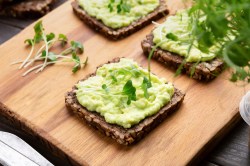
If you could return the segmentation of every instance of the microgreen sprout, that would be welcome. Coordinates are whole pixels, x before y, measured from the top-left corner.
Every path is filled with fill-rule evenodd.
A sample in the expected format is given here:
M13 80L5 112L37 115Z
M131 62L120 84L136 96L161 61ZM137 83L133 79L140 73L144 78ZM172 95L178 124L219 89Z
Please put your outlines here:
M31 50L25 60L22 60L11 63L13 64L17 64L22 63L19 67L19 69L30 67L23 75L24 76L25 76L34 70L36 74L37 73L43 71L46 66L57 63L68 62L72 62L75 64L72 69L73 73L77 72L80 68L84 67L87 64L88 58L83 62L82 62L77 54L81 54L84 52L84 48L82 44L82 43L75 41L71 41L70 43L70 47L69 47L58 54L50 51L50 50L53 46L55 43L60 42L62 47L65 47L68 41L68 38L63 34L59 34L58 37L53 33L46 34L43 27L42 21L40 21L35 24L34 28L35 34L33 38L31 39L26 39L24 42L29 46L31 46ZM35 54L34 52L36 44L40 43L41 41L43 44L38 50ZM34 62L38 62L36 61L41 61L44 63L33 66L32 66ZM67 56L70 55L72 56Z
M130 80L128 80L124 86L123 89L122 94L127 95L128 98L127 103L129 106L132 100L135 101L136 101L136 89L133 85L132 81Z
M113 10L116 9L116 12L119 13L129 13L131 9L131 6L123 0L119 0L119 1L117 4L115 0L110 0L108 6L110 12L111 12L115 11Z
M144 92L144 96L145 98L149 98L148 90L151 86L152 88L152 85L150 81L149 81L147 77L143 77L143 81L141 85L141 89L142 88Z
M233 72L230 80L234 82L241 81L250 82L250 58L249 54L250 50L250 37L249 33L250 17L250 5L249 0L232 1L224 0L196 0L194 6L189 10L190 20L190 24L194 27L191 32L198 42L198 47L203 51L208 51L206 50L217 42L221 48L218 52L218 56L224 60L227 65L233 69ZM201 17L203 21L199 21Z
M136 101L136 89L133 85L132 78L136 78L143 77L143 80L141 84L138 88L140 88L142 89L144 93L144 97L148 99L149 97L148 89L152 87L152 85L148 78L147 78L145 74L141 73L134 65L131 65L131 69L122 68L117 70L112 71L112 70L109 71L110 77L112 80L111 82L106 84L102 84L102 89L105 90L106 93L110 95L117 95L127 97L127 105L131 105L131 101ZM110 88L108 87L112 84L116 84L119 81L124 79L125 78L120 76L125 75L128 80L123 87L123 89L119 92L112 92ZM119 78L118 80L118 76L119 74Z

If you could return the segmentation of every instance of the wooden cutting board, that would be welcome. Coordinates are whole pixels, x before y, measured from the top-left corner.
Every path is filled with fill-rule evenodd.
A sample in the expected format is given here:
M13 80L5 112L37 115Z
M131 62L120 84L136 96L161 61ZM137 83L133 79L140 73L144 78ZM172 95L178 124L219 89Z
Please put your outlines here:
M69 1L46 16L42 18L46 32L64 33L71 39L83 42L85 47L85 52L82 58L89 57L89 63L86 68L75 74L71 73L71 64L60 64L49 67L41 73L37 74L33 73L25 77L21 76L24 70L17 70L18 66L10 66L11 62L25 58L29 51L22 41L33 36L33 24L13 38L0 46L0 101L1 115L14 124L15 126L36 137L46 145L54 153L61 157L67 157L76 164L103 165L184 165L201 159L202 155L209 151L236 123L240 118L238 111L239 101L249 88L249 86L239 86L228 81L229 73L226 71L213 81L209 83L201 83L183 75L176 78L173 77L174 71L168 69L158 62L152 61L152 71L159 76L164 77L171 81L186 94L184 102L180 109L168 118L147 136L137 144L129 147L120 145L111 139L99 133L71 114L66 108L64 102L64 94L79 80L85 77L86 75L95 71L95 67L116 57L125 57L132 58L146 68L147 64L146 58L143 54L140 45L141 40L152 30L153 25L148 26L131 36L123 40L117 41L110 41L93 31L85 25L74 15ZM173 1L169 0L168 2L171 13L183 7L182 1Z

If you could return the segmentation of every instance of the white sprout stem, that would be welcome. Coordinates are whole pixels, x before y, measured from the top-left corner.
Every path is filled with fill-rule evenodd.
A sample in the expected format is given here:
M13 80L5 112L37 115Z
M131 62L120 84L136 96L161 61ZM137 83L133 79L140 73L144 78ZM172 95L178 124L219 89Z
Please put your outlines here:
M23 60L18 60L20 61L15 61L9 64L11 65L20 64L18 63L23 63L25 61ZM26 61L28 62L32 61L30 60Z
M46 46L44 45L38 50L37 54L36 54L34 59L30 60L29 60L32 53L33 53L34 47L33 50L31 50L29 55L28 56L25 60L21 60L17 61L11 63L10 65L18 64L19 63L23 63L19 68L19 69L24 68L25 68L35 61L37 60L41 60L40 55L41 57L41 52L40 54L41 50ZM54 42L56 41L51 41L49 42L47 43L49 44L53 42ZM51 48L51 47L52 46L48 47Z
M43 67L44 64L40 64L38 65L33 67L26 71L22 76L25 76L31 72L36 69L39 69L34 73L36 73L40 72L40 68ZM49 65L54 64L60 61L55 61L57 62L47 62L45 66L45 67Z
M41 58L41 54L42 56L41 52L39 55L35 56L35 58L31 60L29 60L31 61L27 63L24 67L25 68L32 64L33 63L37 60L40 60L44 58Z
M157 26L162 25L154 21L152 21L153 24Z
M42 67L38 70L41 71L42 71L45 67L47 63L48 57L48 51L49 47L48 49L48 43L45 35L43 33L43 37L45 44L45 49L46 53L45 60Z
M24 62L24 60L20 60L18 61L13 62L9 65L13 65L18 64ZM36 58L34 61L34 59L26 61L29 63L37 60L42 60L44 58L39 57L41 58ZM25 66L22 68L27 68Z
M63 62L63 60L59 60L61 61L56 61L48 62L46 63L44 68L49 65L61 62ZM40 69L45 65L43 64L38 65L42 67L38 69L37 69L35 73L41 72L42 70Z
M24 77L25 76L34 70L42 66L44 64L41 64L36 66L32 68L31 68L25 72L22 76Z
M66 56L59 54L61 55L56 55L57 58L61 58L72 59L72 57Z
M44 44L38 51L36 55L35 54L35 58L25 65L24 68L28 67L30 65L36 61L37 60L43 59L42 57L41 59L42 53L41 54L42 49L47 45ZM49 49L53 46L52 45L47 48ZM48 44L52 43L52 41L49 41Z
M23 67L27 62L30 58L33 53L35 42L32 46L31 50L28 56L27 57L20 66L19 69L23 68Z
M64 53L68 53L66 52L73 48L70 47L66 49L59 54L64 55L66 54Z
M51 48L53 44L52 45L50 44L56 41L57 40L52 40L48 42L47 41L48 49L50 49ZM36 56L38 56L38 54L41 54L42 48L43 50L45 46L46 48L46 44L44 44L37 52Z

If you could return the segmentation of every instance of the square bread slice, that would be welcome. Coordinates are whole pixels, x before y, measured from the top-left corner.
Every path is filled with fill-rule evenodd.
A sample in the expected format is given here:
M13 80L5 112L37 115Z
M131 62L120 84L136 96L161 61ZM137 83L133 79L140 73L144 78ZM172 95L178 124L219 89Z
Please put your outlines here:
M6 3L2 5L0 3L0 15L8 16L12 17L23 18L35 18L40 17L46 14L50 11L52 5L54 4L55 0L30 0L20 1L16 1L12 0L14 1L8 1L11 3Z
M152 22L153 21L158 19L168 14L169 13L165 0L158 0L160 1L160 5L154 11L134 22L128 26L117 29L114 29L109 27L105 25L99 20L95 18L88 15L79 5L77 1L72 2L72 5L74 13L85 23L98 32L99 32L105 36L110 39L117 40L126 37L135 32L141 29Z
M175 88L175 92L171 99L171 101L159 110L159 112L153 115L146 118L137 124L127 129L115 124L111 124L106 122L104 118L99 113L95 112L89 111L79 103L76 97L76 91L78 87L74 86L71 91L67 92L65 96L65 102L68 109L78 115L79 118L84 120L87 124L93 127L98 130L105 135L110 137L114 139L119 143L125 145L129 145L137 142L145 136L153 129L157 126L171 113L179 108L183 100L185 95L179 90ZM115 63L121 60L117 58L107 63ZM94 73L81 80L81 82L95 75Z
M205 62L201 62L196 66L195 67L194 72L192 76L192 78L203 81L209 81L213 79L217 76L222 72L224 67L224 63L221 59L217 58L213 59L213 60ZM171 52L167 51L164 50L160 48L156 48L153 54L152 58L153 58L171 68L176 69L181 65L184 59L183 57ZM147 35L145 39L141 42L141 46L145 55L149 57L150 52L154 46L153 39L153 35L152 33L148 35ZM190 75L193 67L194 63L185 63L183 67L182 72L188 74L186 75Z

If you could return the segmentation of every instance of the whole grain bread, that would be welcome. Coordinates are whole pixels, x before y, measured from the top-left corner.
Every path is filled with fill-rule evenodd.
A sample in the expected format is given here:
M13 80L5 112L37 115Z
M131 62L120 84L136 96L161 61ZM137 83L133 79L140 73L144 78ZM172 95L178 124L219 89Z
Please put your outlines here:
M76 15L85 23L95 30L99 32L110 39L116 40L119 39L126 37L135 32L141 29L152 22L154 20L156 20L168 14L169 13L165 0L160 0L160 6L155 9L154 11L134 22L128 26L117 29L114 29L109 27L105 25L99 20L95 18L88 15L87 12L82 9L79 5L77 1L74 1L72 4L73 10Z
M0 15L15 17L22 18L34 18L42 16L46 14L50 11L52 4L56 1L54 0L27 0L23 1L9 1L9 3L4 3L1 5L0 6Z
M192 78L203 81L209 81L215 78L218 74L222 72L224 67L224 64L222 60L218 58L213 59L213 60L205 62L201 62L195 66L195 64L193 63L185 63L182 69L182 72L185 73L190 76L192 72L193 67L194 65L194 73L192 74ZM163 50L160 48L156 48L154 52L152 57L158 61L163 63L172 68L175 70L181 65L184 59L184 58L174 53L167 51ZM152 33L148 35L147 35L145 39L141 42L141 46L145 55L148 56L150 52L154 46L153 39L153 35Z
M157 126L171 113L179 108L183 100L185 95L180 90L176 89L174 94L170 102L159 110L159 112L143 120L138 124L131 127L127 129L115 124L111 124L107 123L103 117L99 113L95 112L89 111L79 103L76 97L76 91L78 87L74 86L71 91L67 92L65 96L65 102L68 109L78 115L79 118L84 120L87 124L93 127L98 130L105 135L110 137L116 140L119 144L128 145L135 143L142 139L145 136L153 129ZM107 63L115 63L120 61L119 57ZM94 73L80 81L83 81L96 74Z

